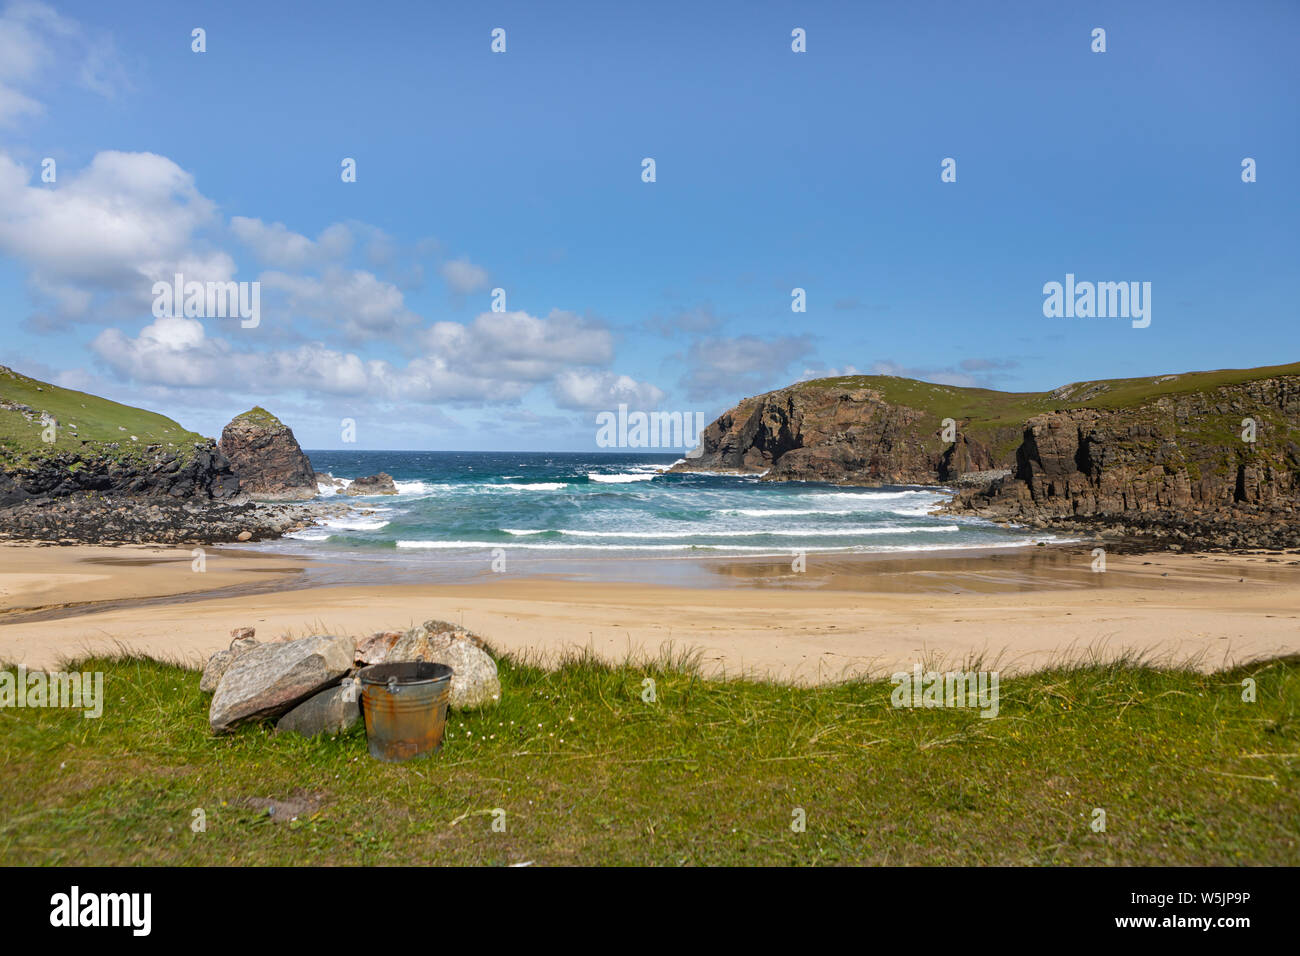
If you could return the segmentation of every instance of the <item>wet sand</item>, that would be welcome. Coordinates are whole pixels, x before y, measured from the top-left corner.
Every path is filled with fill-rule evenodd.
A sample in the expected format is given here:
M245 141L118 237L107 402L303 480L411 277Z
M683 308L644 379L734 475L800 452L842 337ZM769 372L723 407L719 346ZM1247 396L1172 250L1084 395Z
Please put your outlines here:
M664 649L698 651L706 673L760 676L811 683L909 668L919 660L960 664L977 656L1009 673L1065 660L1133 653L1161 663L1193 662L1204 669L1300 651L1300 555L1109 554L1105 573L1095 573L1087 547L855 556L809 554L805 571L792 571L791 558L709 558L605 567L576 565L543 573L518 566L503 575L481 570L468 580L428 582L425 569L222 548L205 549L206 572L194 572L192 549L175 547L51 547L4 545L0 547L0 661L44 668L87 654L124 648L195 665L228 643L231 627L255 625L260 639L320 632L366 634L438 618L469 626L499 648L546 661L584 647L612 660L657 656Z

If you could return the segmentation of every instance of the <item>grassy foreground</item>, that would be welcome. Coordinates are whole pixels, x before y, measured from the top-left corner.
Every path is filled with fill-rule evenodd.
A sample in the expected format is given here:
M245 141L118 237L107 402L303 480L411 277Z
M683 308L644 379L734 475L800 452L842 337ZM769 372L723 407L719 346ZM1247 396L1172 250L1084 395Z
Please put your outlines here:
M767 683L701 679L687 660L615 668L577 659L551 671L502 658L502 705L490 712L451 715L445 749L433 759L386 766L368 758L363 730L309 740L252 726L220 739L210 735L197 673L142 658L80 661L67 670L104 671L105 710L99 720L56 709L0 709L0 864L783 864L1300 864L1300 717L1300 658L1270 661L1211 675L1122 664L1059 669L1002 681L1000 716L985 720L969 709L894 709L888 680L806 689ZM1242 680L1255 679L1258 701L1242 702ZM655 680L656 703L642 701L645 677ZM1106 832L1093 831L1094 808L1106 810ZM797 807L806 813L806 832L791 830ZM205 811L206 831L193 832L194 809Z

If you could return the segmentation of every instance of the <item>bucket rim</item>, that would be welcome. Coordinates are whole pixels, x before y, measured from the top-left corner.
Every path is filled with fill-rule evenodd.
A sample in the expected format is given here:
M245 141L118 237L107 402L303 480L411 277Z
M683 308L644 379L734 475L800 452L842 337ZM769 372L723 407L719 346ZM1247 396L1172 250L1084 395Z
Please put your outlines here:
M421 661L401 661L369 665L360 669L354 677L361 683L376 686L385 686L395 677L398 684L404 686L439 683L450 680L453 675L453 669L445 664ZM428 676L416 676L406 677L391 673L392 668L403 667L425 667L433 669L433 673Z

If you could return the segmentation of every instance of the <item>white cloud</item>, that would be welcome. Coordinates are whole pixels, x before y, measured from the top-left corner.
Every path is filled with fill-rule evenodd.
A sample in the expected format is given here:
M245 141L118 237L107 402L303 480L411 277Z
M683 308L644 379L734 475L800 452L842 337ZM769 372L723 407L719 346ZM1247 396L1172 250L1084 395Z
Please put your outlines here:
M812 350L811 337L806 334L766 339L751 335L728 338L704 338L693 343L686 356L687 369L681 383L691 399L709 398L721 394L737 397L788 384L784 379L790 365L806 356Z
M601 326L586 321L571 313L557 310L545 318L534 317L523 311L482 313L469 323L437 322L425 332L424 343L429 352L447 359L481 377L532 382L546 381L570 366L604 366L614 358L613 335Z
M585 410L612 409L625 402L630 408L645 410L657 408L665 397L665 393L652 384L635 380L629 376L606 371L572 369L560 373L553 382L552 391L554 402L558 407Z
M230 227L235 236L249 248L262 263L277 269L299 269L345 258L352 248L353 238L351 231L341 223L336 223L324 229L315 241L290 230L282 223L265 224L261 219L236 216L231 218Z
M155 154L106 151L96 155L89 166L74 175L62 171L57 189L30 184L33 175L0 152L0 251L28 264L33 288L54 298L64 320L86 319L95 292L122 296L129 307L140 308L151 302L153 282L179 272L198 281L226 281L234 275L235 263L228 254L198 241L195 234L217 220L215 204L200 194L191 176L169 159Z
M144 329L136 339L129 339L118 329L106 329L91 343L91 348L120 376L141 382L173 386L213 386L229 380L241 370L240 364L231 362L230 347L224 340L207 338L202 323L193 318L159 318Z
M439 270L450 289L458 295L466 295L485 290L488 286L490 281L488 272L465 258L444 262Z
M43 113L43 105L22 90L49 81L49 77L70 74L66 66L75 64L75 79L81 86L103 96L111 96L126 82L111 37L104 35L88 36L76 21L61 15L48 5L32 0L14 0L0 14L0 126L13 125L19 118ZM56 75L52 68L57 64L64 68Z
M805 367L799 377L799 381L805 381L823 378L833 378L862 375L862 373L856 366L849 364L842 367L813 366Z
M391 337L419 325L421 317L406 307L403 294L398 288L366 271L329 267L319 277L268 271L259 276L264 292L279 292L285 294L289 312L324 322L340 330L352 341Z
M24 116L33 116L41 114L44 110L43 105L15 89L0 82L0 126L14 125L15 121Z
M572 369L567 360L610 359L609 332L589 326L566 312L540 319L521 313L485 314L468 325L446 322L429 329L429 349L403 366L311 342L292 349L256 351L235 348L227 339L210 337L201 320L168 317L155 320L132 339L117 329L104 330L92 343L92 350L118 377L144 385L245 388L264 394L301 390L317 394L358 396L376 400L423 402L443 401L500 404L516 402L538 384L553 382L553 393L564 407L587 407L584 402L615 400L655 405L664 395L653 386L607 372ZM498 354L506 340L510 342L508 354Z

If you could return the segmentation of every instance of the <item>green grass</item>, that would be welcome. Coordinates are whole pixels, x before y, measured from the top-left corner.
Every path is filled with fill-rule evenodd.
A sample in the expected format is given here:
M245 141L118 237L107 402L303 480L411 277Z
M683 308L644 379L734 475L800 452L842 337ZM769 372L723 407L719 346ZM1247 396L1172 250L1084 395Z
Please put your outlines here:
M21 465L35 457L42 457L59 452L88 453L118 458L139 456L151 444L162 445L185 459L205 437L186 429L167 417L88 394L39 381L0 366L0 401L32 407L34 414L30 421L18 410L0 407L0 462L11 465ZM53 444L43 442L41 412L47 412L58 424Z
M283 423L274 415L260 406L254 406L253 408L235 417L234 421L245 421L265 427L276 428L283 427Z
M494 711L451 715L446 748L435 758L390 766L370 760L360 728L336 738L277 737L262 725L211 737L196 672L139 658L82 661L68 669L104 671L106 708L98 721L62 710L0 710L0 864L507 864L533 861L537 864L1300 864L1300 713L1300 658L1270 661L1211 675L1125 663L1055 669L1002 682L1000 715L992 721L958 709L894 709L887 680L809 689L762 682L702 679L687 659L646 667L572 659L552 671L502 658L503 701ZM264 810L265 800L297 801L298 820L277 823ZM1243 703L1241 681L1257 681L1258 702ZM1094 807L1107 811L1106 832L1090 829ZM645 677L657 682L657 703L642 702ZM192 810L206 811L206 832L191 832ZM807 832L791 831L794 808L806 811ZM494 808L505 809L505 833L492 830Z
M893 376L849 376L813 380L797 384L794 389L874 389L887 402L919 410L934 419L927 427L937 434L943 417L961 422L964 430L990 447L996 460L1011 462L1028 418L1048 412L1080 408L1139 413L1141 424L1160 424L1162 434L1178 436L1194 456L1203 452L1213 458L1213 466L1222 473L1239 461L1248 461L1266 448L1274 453L1266 456L1270 463L1282 465L1284 449L1300 441L1300 428L1281 415L1265 409L1251 410L1261 429L1260 441L1253 450L1239 439L1241 413L1217 418L1179 420L1171 410L1157 406L1160 399L1171 399L1262 379L1300 375L1300 363L1267 367L1205 371L1137 378L1079 382L1047 392L1017 393L936 384ZM922 443L930 451L940 451L945 445L931 437ZM1154 439L1143 457L1150 457L1160 442Z

